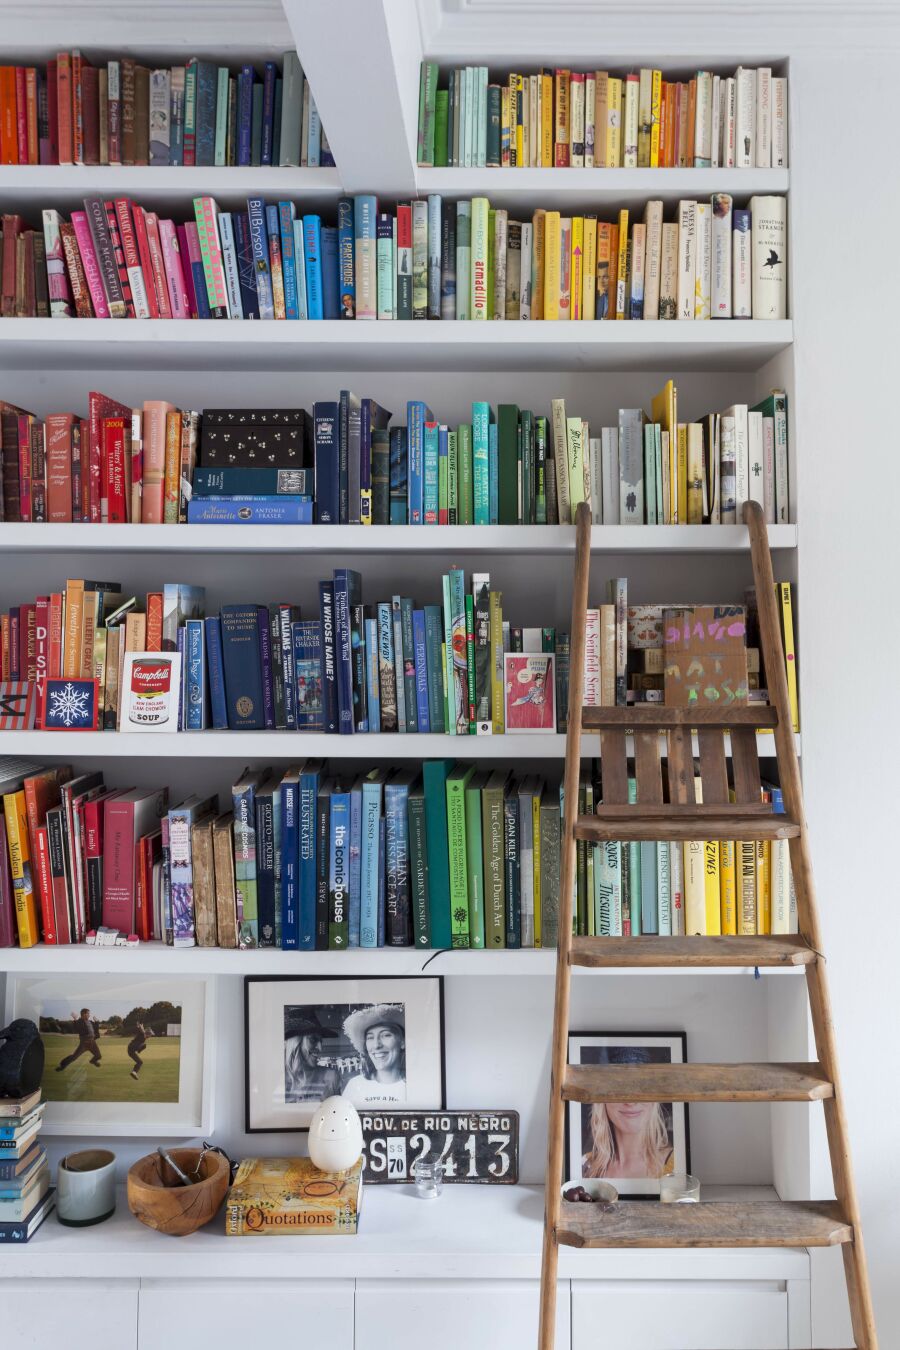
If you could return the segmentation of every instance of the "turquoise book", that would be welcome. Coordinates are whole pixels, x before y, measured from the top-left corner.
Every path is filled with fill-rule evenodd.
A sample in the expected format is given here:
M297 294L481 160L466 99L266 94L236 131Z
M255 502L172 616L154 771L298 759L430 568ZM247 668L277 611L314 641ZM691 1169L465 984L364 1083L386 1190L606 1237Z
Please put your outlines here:
M431 945L430 902L430 878L424 784L420 777L410 788L408 807L410 869L410 891L414 946L428 949Z
M492 410L487 402L472 402L472 472L474 525L490 525L490 456L489 452L490 440L489 429L493 416Z
M383 819L383 787L390 771L383 767L371 771L362 781L362 804L360 875L360 946L364 948L378 947L379 905L380 878L384 868L384 859L380 847L380 823Z
M439 524L439 478L440 432L439 424L433 421L429 421L424 424L423 447L423 458L424 496L423 507L425 524Z

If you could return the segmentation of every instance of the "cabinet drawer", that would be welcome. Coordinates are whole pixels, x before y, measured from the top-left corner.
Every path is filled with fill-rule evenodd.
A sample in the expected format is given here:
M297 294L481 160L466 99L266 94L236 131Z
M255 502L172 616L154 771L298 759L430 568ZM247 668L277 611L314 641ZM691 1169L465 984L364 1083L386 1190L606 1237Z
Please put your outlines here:
M349 1281L282 1281L250 1279L233 1281L217 1280L180 1281L146 1280L141 1282L139 1350L196 1350L200 1346L223 1350L247 1350L248 1346L282 1345L311 1350L353 1350L353 1283Z
M5 1279L0 1290L0 1343L16 1350L45 1350L52 1345L68 1350L137 1350L138 1280L19 1280Z
M574 1281L572 1287L572 1350L674 1350L788 1350L788 1304L785 1286L775 1282L680 1281L676 1282Z
M462 1350L524 1350L537 1344L539 1289L538 1281L380 1281L362 1280L357 1282L355 1350ZM568 1350L570 1339L568 1282L559 1283L556 1350Z

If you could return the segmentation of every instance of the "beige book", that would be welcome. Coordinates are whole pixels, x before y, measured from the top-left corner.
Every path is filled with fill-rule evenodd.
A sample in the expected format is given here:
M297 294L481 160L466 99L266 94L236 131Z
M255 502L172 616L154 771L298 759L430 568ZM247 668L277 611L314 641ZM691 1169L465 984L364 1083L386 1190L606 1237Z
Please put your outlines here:
M615 706L616 657L616 624L614 604L601 604L600 609L600 640L601 706L608 707Z
M662 244L660 273L659 316L660 320L675 320L677 313L678 246L679 230L677 222L669 222L662 225Z
M771 165L775 168L788 168L788 110L787 79L775 76L772 80L772 144Z
M507 235L508 215L507 211L497 209L494 214L494 286L493 290L491 320L502 320L506 319L506 276L507 254Z
M191 827L191 851L193 878L194 923L197 945L201 947L216 947L217 943L217 923L214 858L213 847L213 824L215 817L211 813L194 822Z
M772 166L772 69L762 67L757 70L755 142L755 164L757 168L768 168Z
M120 663L119 658L119 650L121 643L121 631L118 627L106 630L106 653L104 704L104 729L115 729L118 724L119 678Z
M146 614L131 612L125 617L124 634L120 637L118 657L118 675L117 684L120 691L123 686L124 661L126 652L143 652L146 648ZM120 719L121 707L117 711L117 725L120 725Z
M694 320L709 320L711 312L711 272L712 250L712 207L709 201L698 201L696 205L695 221L696 225L696 260Z
M677 319L693 321L695 309L696 267L696 201L681 201L678 205L678 257L677 290Z
M622 168L636 168L638 163L639 107L639 76L626 76L624 83L623 141Z
M607 71L597 71L595 75L594 147L594 161L595 167L603 168L608 166L608 91L609 79Z
M567 423L564 399L551 399L551 430L556 471L558 510L560 524L572 524L571 498L569 489Z
M658 320L660 305L660 288L662 253L663 203L657 199L646 202L643 221L646 235L645 248L643 320Z
M217 938L219 947L233 949L237 947L237 933L236 888L234 866L233 813L226 813L215 819L212 831Z

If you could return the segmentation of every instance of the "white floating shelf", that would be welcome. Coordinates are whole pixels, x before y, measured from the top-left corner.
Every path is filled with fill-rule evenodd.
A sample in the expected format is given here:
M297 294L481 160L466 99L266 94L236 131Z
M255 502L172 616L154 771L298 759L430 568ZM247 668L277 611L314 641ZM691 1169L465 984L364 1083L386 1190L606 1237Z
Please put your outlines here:
M419 734L376 733L347 736L277 731L212 731L155 735L142 733L110 732L15 731L2 733L3 753L43 758L81 759L88 756L116 759L302 759L308 758L373 760L418 759L457 757L462 760L565 760L565 739L563 735L518 733L484 737ZM600 755L600 735L586 734L581 738L584 758ZM774 738L770 732L757 733L758 754L775 757ZM632 737L628 737L628 755L633 754ZM695 734L693 754L700 753Z
M784 194L790 185L788 169L750 170L728 169L658 169L448 168L417 168L417 185L420 195L437 192L449 198L487 196L493 206L517 206L528 219L535 208L595 210L599 205L622 207L644 202L649 198L663 200L668 206L682 199L702 199L719 192L731 193L740 202L755 194Z
M543 1187L526 1185L446 1185L438 1206L421 1203L411 1186L367 1186L358 1235L341 1238L309 1234L259 1241L226 1239L222 1214L198 1232L175 1241L144 1226L129 1213L124 1190L119 1193L116 1214L105 1223L82 1229L62 1227L53 1212L30 1243L5 1249L0 1279L66 1278L141 1279L393 1279L488 1280L539 1279L543 1213ZM618 1280L725 1280L778 1281L809 1278L809 1256L805 1249L782 1248L599 1250L564 1248L559 1251L559 1276L563 1279ZM704 1186L704 1199L777 1200L771 1187Z
M65 210L72 201L94 196L111 197L129 196L144 207L166 202L179 206L188 217L192 214L191 200L194 195L214 195L225 210L234 202L245 202L247 197L260 195L273 200L316 197L336 199L342 191L338 171L332 168L228 167L54 166L0 166L0 189L5 209L38 210L50 203Z
M451 558L487 555L573 556L576 547L574 526L448 526L442 527L380 526L144 525L8 524L0 527L0 553L69 554L76 552L123 554L294 554L407 555L439 554ZM593 526L592 554L749 553L749 537L745 526ZM797 547L797 525L768 526L770 548L783 550Z
M619 322L340 322L265 322L193 320L4 319L0 321L0 365L6 369L61 370L143 369L152 370L375 371L596 371L757 370L793 342L792 321Z

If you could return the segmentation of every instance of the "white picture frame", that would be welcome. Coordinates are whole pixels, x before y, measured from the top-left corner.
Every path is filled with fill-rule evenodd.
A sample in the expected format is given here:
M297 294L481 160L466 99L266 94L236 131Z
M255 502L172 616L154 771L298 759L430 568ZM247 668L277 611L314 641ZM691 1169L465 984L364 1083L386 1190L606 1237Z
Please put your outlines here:
M5 1006L6 1023L20 1016L44 1025L45 1065L41 1088L45 1107L41 1131L49 1135L132 1136L209 1136L213 1128L215 1057L215 979L209 976L75 975L28 975L8 973ZM134 1038L110 1030L109 1018L167 1001L180 1008L176 1095L171 1096L171 1083L160 1077L160 1058L153 1052L165 1049L167 1064L172 1058L168 1041L175 1038L173 1031L148 1036L136 1081L130 1075L138 1067L127 1050ZM89 1009L99 1032L96 1040L102 1063L95 1068L77 1033L46 1029L50 1018L57 1022L67 1014L74 1024L82 1008ZM62 1071L58 1070L61 1049L74 1056Z

